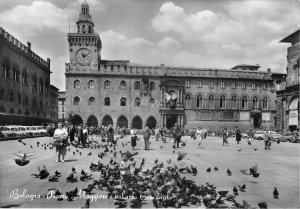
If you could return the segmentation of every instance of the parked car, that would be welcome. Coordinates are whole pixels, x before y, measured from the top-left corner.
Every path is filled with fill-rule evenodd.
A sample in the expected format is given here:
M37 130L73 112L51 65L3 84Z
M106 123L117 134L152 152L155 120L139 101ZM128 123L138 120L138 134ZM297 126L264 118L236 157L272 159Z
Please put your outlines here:
M264 131L257 131L255 132L253 137L255 138L253 139L262 140L263 140L263 134L266 132Z
M286 132L288 133L284 133L282 137L281 141L285 142L300 143L300 139L299 132L298 133L292 132Z
M39 137L40 135L40 134L34 126L24 126L28 132L32 133L32 137Z
M34 126L35 129L36 127L36 129L39 134L39 136L44 137L42 136L47 136L48 134L47 130L46 130L41 126Z
M281 136L283 135L277 132L272 131L268 131L266 132L272 136L272 140L278 142L276 141L281 141L283 136Z
M21 126L16 126L14 127L18 129L17 133L18 131L18 135L21 135L23 139L24 138L27 138L28 136L27 137L28 133L25 127Z
M6 140L5 139L3 132L2 134L3 128L3 126L0 126L0 141Z
M14 126L4 126L3 129L2 133L7 140L10 140L20 138L24 138L24 134L18 133L19 129Z
M243 139L248 139L249 137L247 132L242 132L241 134Z

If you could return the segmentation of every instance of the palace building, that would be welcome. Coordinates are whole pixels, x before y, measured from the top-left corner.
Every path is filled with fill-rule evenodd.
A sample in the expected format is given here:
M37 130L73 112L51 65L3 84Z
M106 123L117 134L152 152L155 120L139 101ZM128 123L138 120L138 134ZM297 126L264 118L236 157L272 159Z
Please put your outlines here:
M276 128L279 130L290 131L294 131L300 127L300 120L299 109L300 111L299 102L299 90L300 86L299 84L300 76L299 72L300 60L300 44L299 39L300 35L300 31L299 29L285 38L279 42L284 43L288 43L292 44L287 48L287 66L286 70L287 72L287 76L285 84L285 88L277 89L277 100L276 98L277 105L277 119ZM278 84L281 82L277 82Z
M28 41L26 46L2 28L0 28L0 61L1 65L0 80L0 125L13 125L17 124L21 125L40 125L41 123L56 122L56 119L49 110L52 101L51 98L52 87L50 85L50 59L44 60L31 50L31 43ZM56 87L53 91L57 91Z
M85 1L81 6L81 11L77 23L77 33L68 33L70 62L65 65L66 88L66 113L69 120L76 124L82 123L89 125L105 125L112 124L117 127L143 128L147 123L150 127L161 126L172 127L176 122L182 127L201 127L211 129L240 127L241 129L258 128L274 129L276 118L276 97L275 88L276 84L271 70L261 71L259 65L248 65L242 64L229 69L189 68L185 67L169 67L162 64L158 66L151 66L131 64L129 60L104 60L101 56L102 43L99 34L95 33L94 26L89 10L89 5ZM173 99L167 100L170 96Z

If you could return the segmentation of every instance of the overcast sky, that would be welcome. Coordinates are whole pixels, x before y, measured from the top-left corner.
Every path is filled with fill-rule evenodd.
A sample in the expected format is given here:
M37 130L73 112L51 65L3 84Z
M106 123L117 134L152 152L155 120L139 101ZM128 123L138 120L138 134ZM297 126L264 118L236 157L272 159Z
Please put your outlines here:
M278 42L300 27L300 0L251 0L247 1L205 0L87 0L95 27L102 41L102 59L127 59L134 63L149 65L159 65L163 63L168 66L224 68L231 68L238 64L259 64L265 72L269 67L275 72L286 72L286 51L289 44ZM80 11L80 6L83 0L8 0L0 0L0 26L25 44L27 41L31 42L33 51L45 59L49 57L51 61L51 83L61 90L65 90L64 64L69 62L67 35L68 31L76 32L76 20Z

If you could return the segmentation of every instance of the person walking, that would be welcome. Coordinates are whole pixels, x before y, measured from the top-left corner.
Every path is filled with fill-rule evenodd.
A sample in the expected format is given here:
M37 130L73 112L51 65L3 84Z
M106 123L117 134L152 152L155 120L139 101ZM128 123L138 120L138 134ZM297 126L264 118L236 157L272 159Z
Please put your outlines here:
M83 147L87 146L86 145L87 140L88 136L88 130L86 126L85 126L82 131L83 133L83 141L82 139L83 143Z
M228 133L227 128L224 128L223 132L222 133L223 143L223 147L225 143L228 144L228 140L229 132Z
M254 136L254 132L251 128L250 131L249 130L248 135L249 139L248 143L250 146L253 141Z
M266 130L263 135L264 143L265 146L265 150L270 150L272 149L270 149L271 145L271 143L272 137Z
M68 132L70 138L70 142L73 146L75 134L75 129L73 124L72 123L69 127Z
M201 127L198 127L197 131L196 129L196 134L195 135L199 146L201 146L202 141L204 136L203 129L202 131Z
M239 128L237 128L236 135L236 140L238 145L241 140L241 136L242 138L241 132Z
M81 142L82 146L83 144L83 131L81 123L78 127L77 132L77 138L78 140L76 146L77 148Z
M181 139L181 132L180 128L176 122L172 130L172 132L174 139L173 147L174 149L176 148L175 146L176 144L178 149L179 148L179 144Z
M131 137L131 144L133 151L136 145L136 142L138 139L136 131L132 134L134 135Z
M107 142L109 145L113 145L111 144L114 143L114 130L111 124L108 126L107 135Z
M147 125L146 124L144 131L144 138L145 146L145 150L149 150L149 140L151 135L151 131Z
M57 162L64 162L64 160L66 153L66 148L68 144L68 134L66 129L64 127L63 129L62 123L58 123L58 127L57 128L54 132L53 138L55 139L54 146L55 144L57 157L56 163ZM60 161L60 156L61 158L62 156L62 160Z

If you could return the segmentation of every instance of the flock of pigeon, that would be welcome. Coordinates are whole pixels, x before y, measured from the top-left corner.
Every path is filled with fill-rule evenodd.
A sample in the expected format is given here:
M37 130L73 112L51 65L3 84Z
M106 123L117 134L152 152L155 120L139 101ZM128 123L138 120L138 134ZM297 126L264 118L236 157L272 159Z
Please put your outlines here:
M81 170L79 180L76 175L76 169L72 168L70 173L65 180L70 183L75 183L79 181L86 182L91 182L84 188L79 188L87 194L92 194L97 190L101 190L106 192L108 197L114 199L114 205L120 208L130 207L133 208L140 208L151 200L154 208L169 207L173 207L177 208L184 207L217 208L253 208L245 201L238 203L235 199L239 194L239 192L246 192L246 184L233 187L232 191L218 191L216 187L208 182L204 185L200 185L191 180L187 179L188 175L196 176L198 172L197 168L193 166L178 166L179 162L183 160L187 154L173 150L173 154L177 154L177 162L170 159L164 162L159 162L158 158L153 162L147 162L148 166L145 166L146 158L141 158L135 159L139 152L132 153L128 151L125 152L132 163L133 173L120 185L119 156L124 153L125 147L129 142L123 142L119 140L119 146L113 145L109 146L103 143L90 138L87 149L94 149L98 157L98 163L91 162L89 168L91 172L100 172L100 178L95 179L91 173ZM38 167L38 174L30 174L36 178L44 179L48 178L49 182L59 182L63 174L56 170L54 174L50 175L45 165L42 168ZM76 186L73 190L66 192L66 199L58 189L51 189L57 198L57 201L73 201L79 194L79 190ZM250 175L254 178L259 178L258 166L256 165L248 169L244 169L240 170L243 175ZM20 166L26 166L29 162L27 156L32 156L32 154L24 154L18 153L16 163ZM37 147L44 149L53 149L53 143L43 144L37 141ZM81 156L83 155L81 148L75 148L74 151L68 148L68 152ZM273 193L273 198L279 198L279 192L275 186ZM82 208L90 208L90 199L87 199ZM259 208L267 208L267 202L258 203ZM232 177L232 173L228 167L227 175ZM217 166L212 170L216 172L220 170ZM205 172L212 172L211 166ZM90 156L94 154L91 150L87 155ZM21 140L18 141L24 145L27 145Z

